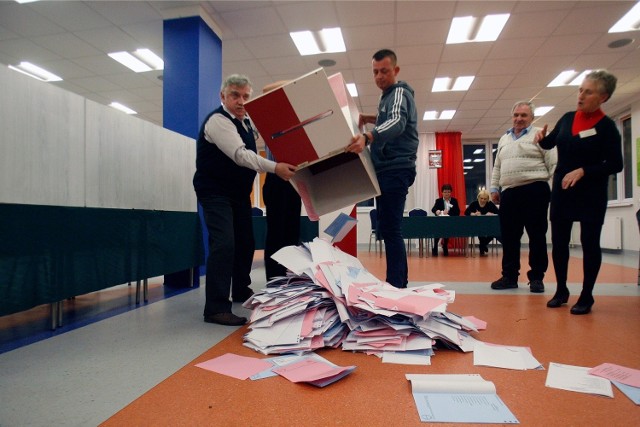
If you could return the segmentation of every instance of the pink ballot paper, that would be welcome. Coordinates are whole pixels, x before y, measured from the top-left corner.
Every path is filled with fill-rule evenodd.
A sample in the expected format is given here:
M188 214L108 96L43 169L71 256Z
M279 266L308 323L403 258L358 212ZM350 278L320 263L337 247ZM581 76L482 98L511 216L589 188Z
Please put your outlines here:
M239 379L244 380L255 374L271 367L273 365L268 361L251 357L240 356L232 353L228 353L219 357L194 365L197 367Z
M640 387L640 370L630 368L608 363L604 363L589 370L588 373L594 375L634 387Z
M323 361L312 358L305 358L298 362L293 363L272 370L292 382L306 382L319 387L323 387L332 383L342 378L352 372L356 366L340 367L335 365L327 361Z

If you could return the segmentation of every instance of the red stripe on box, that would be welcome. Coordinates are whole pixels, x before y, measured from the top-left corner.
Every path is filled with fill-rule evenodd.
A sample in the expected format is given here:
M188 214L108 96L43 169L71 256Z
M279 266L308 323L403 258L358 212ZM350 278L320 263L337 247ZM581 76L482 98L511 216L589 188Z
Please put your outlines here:
M305 131L303 126L285 133L273 139L272 136L280 134L282 131L293 128L301 123L283 88L280 88L248 102L245 107L269 149L278 161L297 165L318 159L319 157Z

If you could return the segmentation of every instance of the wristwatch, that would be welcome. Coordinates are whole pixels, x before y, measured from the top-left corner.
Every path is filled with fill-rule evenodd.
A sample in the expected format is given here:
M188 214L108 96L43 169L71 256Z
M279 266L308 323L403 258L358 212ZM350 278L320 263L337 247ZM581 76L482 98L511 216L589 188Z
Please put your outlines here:
M364 140L365 144L365 146L368 146L370 144L370 140L368 136L365 131L365 133L363 133Z

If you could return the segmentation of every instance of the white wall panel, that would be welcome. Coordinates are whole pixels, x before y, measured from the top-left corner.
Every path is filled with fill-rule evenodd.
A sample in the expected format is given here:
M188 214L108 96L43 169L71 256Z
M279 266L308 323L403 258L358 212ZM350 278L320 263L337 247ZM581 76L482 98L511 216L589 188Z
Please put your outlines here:
M195 142L191 139L105 106L87 100L86 105L86 196L87 206L94 207L146 209L177 211L196 211L196 199L192 184L192 178L195 171Z
M43 205L179 211L194 212L197 206L192 180L195 169L195 143L192 139L94 102L56 87L49 83L40 82L0 66L0 203L33 204Z
M82 206L84 202L84 98L58 88L53 85L35 80L4 67L0 68L0 202L6 203L73 206Z

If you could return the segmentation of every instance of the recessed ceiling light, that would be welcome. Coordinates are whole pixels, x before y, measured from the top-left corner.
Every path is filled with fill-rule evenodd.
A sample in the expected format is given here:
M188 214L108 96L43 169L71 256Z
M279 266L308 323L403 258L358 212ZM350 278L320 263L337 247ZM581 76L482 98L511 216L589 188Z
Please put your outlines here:
M475 42L495 41L501 32L510 16L509 14L497 14L495 15L488 15L481 19L472 16L460 17L455 17L452 21L447 39L446 44L453 44Z
M331 67L336 65L336 61L331 59L323 59L319 61L318 60L318 65L320 65L322 67Z
M640 30L640 2L638 2L617 22L607 31L610 33L624 32Z
M15 66L11 65L7 66L11 69L22 73L38 80L48 82L58 81L62 81L62 78L44 69L29 62L24 61Z
M620 39L610 42L608 45L608 47L613 49L623 47L633 43L634 39L628 38L622 38L624 39Z

